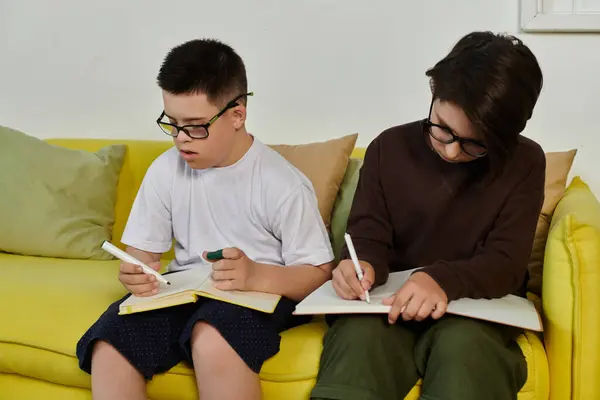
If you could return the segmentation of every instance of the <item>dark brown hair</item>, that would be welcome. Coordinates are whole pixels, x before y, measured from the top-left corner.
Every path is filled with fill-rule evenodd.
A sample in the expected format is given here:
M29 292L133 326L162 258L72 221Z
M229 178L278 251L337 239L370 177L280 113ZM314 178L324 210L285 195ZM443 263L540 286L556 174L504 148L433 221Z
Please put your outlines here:
M511 155L518 142L518 138L531 116L543 85L543 76L536 57L522 41L512 36L496 34L489 32L473 32L460 39L452 49L448 55L427 71L434 99L453 103L462 109L477 131L481 134L488 149L488 159L493 175L497 175Z
M212 39L194 39L179 45L170 50L162 64L157 79L160 88L172 94L190 94L201 93L205 94L211 103L218 106L224 106L236 96L247 93L247 80L244 62L238 54L229 46L219 41ZM245 97L239 101L245 102Z

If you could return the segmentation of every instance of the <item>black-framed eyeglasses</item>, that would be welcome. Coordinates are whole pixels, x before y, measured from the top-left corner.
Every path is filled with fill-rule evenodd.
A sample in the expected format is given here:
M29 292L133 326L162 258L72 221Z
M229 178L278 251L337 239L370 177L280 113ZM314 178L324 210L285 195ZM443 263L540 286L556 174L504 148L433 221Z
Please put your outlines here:
M458 141L463 152L470 156L478 158L483 157L487 154L487 147L479 141L472 139L462 138L458 136L449 128L432 122L431 119L431 114L433 105L433 101L432 101L427 119L423 123L424 127L432 138L443 144L450 144L456 141Z
M254 92L248 92L250 93L240 94L232 100L220 111L205 124L195 124L179 126L178 125L162 120L166 117L164 110L156 121L161 130L166 134L172 137L177 137L180 131L182 131L193 139L206 139L209 135L208 128L221 116L230 109L239 105L238 101L242 98L248 96L253 96Z

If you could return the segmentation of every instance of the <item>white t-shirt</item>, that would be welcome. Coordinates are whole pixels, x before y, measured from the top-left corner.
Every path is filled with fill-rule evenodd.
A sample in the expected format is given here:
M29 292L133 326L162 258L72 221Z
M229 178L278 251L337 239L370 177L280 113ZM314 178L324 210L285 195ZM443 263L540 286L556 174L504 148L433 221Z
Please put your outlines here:
M204 251L213 251L227 247L236 247L244 251L249 258L257 262L284 266L302 264L319 265L332 261L334 257L327 231L318 210L318 205L312 184L302 173L275 151L254 138L252 146L241 159L231 166L198 170L190 168L174 146L159 156L148 169L135 200L121 241L125 244L148 252L163 253L169 250L175 237L175 257L168 270L186 269L197 263L209 264L201 258Z

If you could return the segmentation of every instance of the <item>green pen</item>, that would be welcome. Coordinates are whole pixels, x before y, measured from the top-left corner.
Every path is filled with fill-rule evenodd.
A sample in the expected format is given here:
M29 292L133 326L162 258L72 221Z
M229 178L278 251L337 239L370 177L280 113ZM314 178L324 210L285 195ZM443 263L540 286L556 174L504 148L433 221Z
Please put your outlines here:
M209 261L217 261L223 259L223 250L221 249L219 250L207 253L206 258Z

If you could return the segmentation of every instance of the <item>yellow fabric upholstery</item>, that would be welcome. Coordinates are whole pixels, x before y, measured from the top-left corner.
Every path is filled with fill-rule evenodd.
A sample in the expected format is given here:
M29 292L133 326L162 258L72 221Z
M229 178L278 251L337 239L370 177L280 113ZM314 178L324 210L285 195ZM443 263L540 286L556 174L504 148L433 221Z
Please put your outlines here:
M3 272L3 278L0 282L0 303L14 305L0 308L0 320L11 322L2 326L0 333L0 375L0 388L9 383L28 386L33 380L14 379L13 374L55 384L51 386L39 384L40 389L60 392L59 388L90 388L90 376L79 369L75 355L75 345L80 337L105 309L108 304L126 293L117 280L118 261L98 261L58 259L0 254L0 268ZM260 375L266 399L307 399L316 378L322 344L322 338L326 330L326 324L318 318L312 323L283 332L280 352L265 363ZM197 395L193 371L187 366L180 364L165 374L157 377L148 385L150 399L195 399ZM530 334L520 337L519 342L528 361L529 378L519 399L541 399L536 393L543 393L547 384L547 376L545 356L537 335ZM420 389L417 385L408 399L416 399ZM81 391L68 390L71 396L82 395ZM44 395L38 398L52 399L67 398Z
M559 200L561 199L565 191L568 177L577 151L575 150L560 152L550 152L546 153L546 166L544 196L544 202L537 223L532 250L528 265L529 278L527 284L527 290L541 297L542 289L543 265L546 241L548 236L549 228L553 213Z
M568 188L555 211L548 239L543 277L543 294L542 298L546 333L545 340L552 379L550 384L551 392L550 398L554 400L571 399L577 400L600 399L600 313L600 204L588 187L581 179L575 178Z
M0 254L0 269L3 273L0 286L0 322L0 398L15 399L81 400L91 399L90 376L79 370L75 356L75 345L83 333L101 314L109 303L119 298L124 292L117 279L118 261L65 260ZM590 230L590 209L584 199L569 197L570 191L559 205L554 218L561 222L554 224L546 255L547 266L544 272L544 307L549 307L546 345L550 348L553 388L557 385L553 380L562 375L555 361L558 357L570 365L577 386L582 393L598 395L596 380L591 377L598 373L598 358L590 353L600 354L594 334L592 312L599 304L592 294L598 291L579 279L578 284L585 288L568 306L568 310L561 308L562 302L551 303L553 297L559 298L564 287L557 282L564 277L564 269L571 268L574 253L560 254L560 247L577 248L577 259L586 261L586 272L599 265L593 258L599 255L600 246L589 241L589 236L582 237L577 233ZM265 363L260 375L266 400L277 399L294 400L307 399L315 382L326 325L319 318L312 323L283 332L280 353ZM60 146L94 151L110 143L123 143L129 147L119 181L113 242L118 244L134 198L147 168L154 159L172 145L170 141L86 140L63 139L49 141ZM533 333L526 333L517 339L528 363L528 379L519 396L519 400L544 400L548 398L549 377L546 356L541 339ZM156 377L149 385L149 399L195 399L197 395L192 369L180 364L167 373ZM564 346L557 339L570 340L574 347L561 352L555 346ZM418 398L420 387L419 381L406 399L413 400ZM567 220L571 239L559 239L559 232L563 231ZM569 327L575 326L566 337L560 335L567 321ZM352 155L358 158L364 157L364 149L355 149ZM585 275L597 280L597 268L594 275ZM581 395L578 399L598 398ZM165 262L173 256L165 254ZM570 397L551 397L562 400ZM592 388L585 392L584 385Z
M11 322L3 325L0 334L0 373L16 374L62 385L90 389L89 375L79 369L75 355L75 345L85 331L105 309L108 304L124 295L125 291L117 279L119 261L96 261L31 257L0 254L0 268L3 272L3 278L0 282L0 303L13 305L0 308L0 320ZM275 394L289 390L285 384L291 384L296 397L287 397L293 399L305 398L314 383L317 372L322 337L326 328L325 322L318 321L284 332L280 353L266 362L261 372L264 387ZM149 394L152 399L193 399L196 393L193 371L181 363L168 373L153 380L149 387Z

